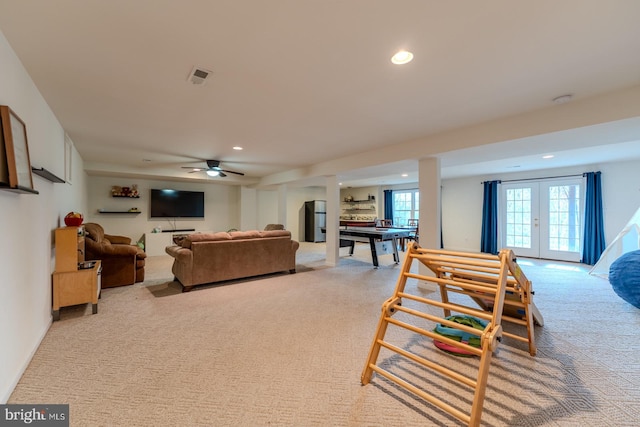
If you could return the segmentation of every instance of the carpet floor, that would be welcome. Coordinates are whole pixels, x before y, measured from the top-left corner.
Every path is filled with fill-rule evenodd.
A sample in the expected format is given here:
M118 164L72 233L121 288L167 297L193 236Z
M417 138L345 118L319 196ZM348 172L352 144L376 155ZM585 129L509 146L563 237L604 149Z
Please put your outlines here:
M359 245L351 258L343 248L339 267L324 266L324 244L302 243L297 258L297 274L274 274L255 279L203 286L183 294L178 283L172 281L170 257L148 257L145 282L130 286L103 290L98 314L92 316L90 305L62 308L60 321L54 322L7 403L69 403L71 426L455 426L459 421L376 374L370 384L362 387L360 378L374 334L383 301L392 295L400 268L388 254L381 257L381 268L373 269L367 245ZM518 263L535 288L535 302L546 322L536 329L537 356L531 358L524 343L504 338L492 360L482 416L482 426L636 426L640 420L640 311L618 297L606 280L588 275L587 265L522 259ZM434 378L430 371L383 352L378 362L394 370L415 375L421 386L442 395L456 406L470 403L470 395L457 392L448 380ZM396 337L405 347L432 354L461 371L472 370L477 359L455 357L439 351L429 339L407 332Z

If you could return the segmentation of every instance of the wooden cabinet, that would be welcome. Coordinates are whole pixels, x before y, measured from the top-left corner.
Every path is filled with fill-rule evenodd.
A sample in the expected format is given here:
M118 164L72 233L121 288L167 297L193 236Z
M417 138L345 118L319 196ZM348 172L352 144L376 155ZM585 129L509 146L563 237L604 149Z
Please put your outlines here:
M101 267L101 261L85 261L84 254L84 227L63 227L55 230L55 270L52 276L52 308L54 320L59 320L61 307L81 304L92 303L92 313L97 314L98 303L101 287L100 279Z
M84 262L84 252L85 248L84 237L85 233L84 226L77 227L63 227L55 230L54 240L55 246L55 272L64 272L77 271L79 263Z
M98 310L98 299L100 295L101 287L100 281L101 265L101 261L90 261L90 267L69 272L53 272L53 320L59 320L60 314L59 309L63 307L81 304L92 303L92 313L96 314Z

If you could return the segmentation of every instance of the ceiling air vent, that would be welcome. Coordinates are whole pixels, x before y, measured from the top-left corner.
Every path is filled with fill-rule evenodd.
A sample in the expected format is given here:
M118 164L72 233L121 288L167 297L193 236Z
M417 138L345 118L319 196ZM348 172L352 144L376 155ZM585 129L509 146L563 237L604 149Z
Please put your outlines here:
M204 85L206 82L206 80L211 73L211 71L196 67L194 67L189 76L188 79L189 82L195 85Z

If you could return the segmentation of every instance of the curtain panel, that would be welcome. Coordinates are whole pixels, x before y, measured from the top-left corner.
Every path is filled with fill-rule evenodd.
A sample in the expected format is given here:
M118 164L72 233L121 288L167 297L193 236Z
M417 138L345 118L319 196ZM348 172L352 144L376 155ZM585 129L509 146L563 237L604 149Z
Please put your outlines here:
M597 262L602 253L606 248L604 230L604 224L602 202L601 171L596 172L589 172L584 174L586 181L585 213L584 232L584 241L582 255L582 263L593 265Z
M391 190L384 190L384 219L393 219L393 191Z
M481 252L493 254L498 254L498 185L500 181L496 180L494 181L487 181L483 183L484 189L482 219L481 242Z

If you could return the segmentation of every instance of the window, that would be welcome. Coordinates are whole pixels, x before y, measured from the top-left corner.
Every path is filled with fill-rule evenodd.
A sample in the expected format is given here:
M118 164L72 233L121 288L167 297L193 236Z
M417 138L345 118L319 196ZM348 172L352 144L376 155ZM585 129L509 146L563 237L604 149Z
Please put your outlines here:
M402 190L400 191L393 191L393 224L396 226L402 226L407 224L408 219L419 219L419 190Z
M506 246L514 248L531 248L531 228L532 192L531 188L516 188L514 189L506 189L506 229L505 233L506 239Z
M572 185L550 186L548 190L549 192L549 232L548 234L550 250L561 251L580 252L580 235L581 219L580 207L581 203L580 196L580 185Z

